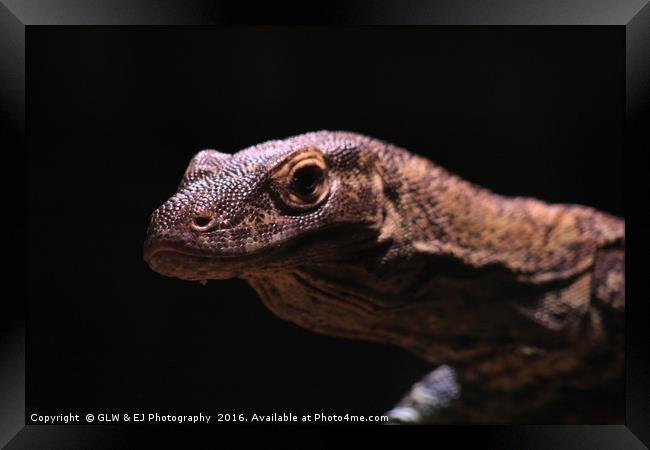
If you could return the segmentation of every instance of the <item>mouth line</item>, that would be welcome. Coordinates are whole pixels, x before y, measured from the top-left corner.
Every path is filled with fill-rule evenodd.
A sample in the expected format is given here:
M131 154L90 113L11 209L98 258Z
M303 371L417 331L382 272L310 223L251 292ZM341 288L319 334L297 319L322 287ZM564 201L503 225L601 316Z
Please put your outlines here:
M197 258L202 258L209 259L209 257L192 253L187 251L183 251L168 245L160 245L147 248L144 252L143 259L148 262L158 255L168 253L192 257Z
M155 244L149 247L144 250L143 258L146 262L150 262L155 256L167 253L190 257L190 258L194 258L208 260L227 260L244 259L250 257L258 256L261 252L260 251L252 253L208 255L204 253L190 251L181 247L167 243L163 244Z
M339 225L337 226L324 227L308 234L294 239L287 238L279 240L266 246L261 246L250 251L237 253L216 253L208 254L206 250L193 251L181 243L167 241L157 242L145 246L143 254L144 260L148 263L157 255L165 253L169 253L208 261L217 261L222 260L247 262L253 260L270 258L278 255L278 253L292 250L292 249L306 245L314 239L319 240L317 231L321 234L325 231L339 235L345 236L350 234L350 228Z

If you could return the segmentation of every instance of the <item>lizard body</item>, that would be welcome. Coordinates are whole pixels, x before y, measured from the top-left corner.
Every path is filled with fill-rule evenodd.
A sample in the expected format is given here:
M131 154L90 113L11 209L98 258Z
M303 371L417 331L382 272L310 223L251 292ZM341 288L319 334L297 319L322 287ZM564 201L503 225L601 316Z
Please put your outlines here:
M624 220L580 205L553 205L531 198L501 196L461 179L426 159L382 141L354 133L321 131L256 145L232 155L206 149L196 155L188 167L177 193L153 213L145 244L145 258L152 269L168 276L198 281L236 277L245 278L275 315L311 330L329 335L388 343L405 347L431 363L452 365L462 392L459 401L432 416L438 421L510 422L520 420L597 421L622 419L622 409L605 416L593 416L592 392L613 392L620 386L623 364L624 269ZM569 400L571 415L549 419L555 408Z

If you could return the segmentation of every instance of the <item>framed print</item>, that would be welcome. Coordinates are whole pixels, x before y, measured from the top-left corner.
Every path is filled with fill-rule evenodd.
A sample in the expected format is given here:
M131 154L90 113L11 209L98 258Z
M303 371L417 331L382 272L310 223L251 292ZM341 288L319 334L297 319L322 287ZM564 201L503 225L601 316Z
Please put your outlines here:
M5 188L10 242L19 244L3 328L2 444L10 448L115 448L178 432L195 437L249 429L315 431L324 439L350 427L369 427L381 439L444 436L456 443L485 442L496 448L642 448L650 442L644 292L643 277L626 276L625 259L643 255L644 229L634 217L636 200L626 209L627 195L644 189L623 184L644 179L626 172L635 150L647 148L649 9L646 1L551 4L544 2L334 2L305 12L278 5L252 10L226 2L164 2L151 9L124 2L5 2L0 6L3 128L6 170L20 177Z

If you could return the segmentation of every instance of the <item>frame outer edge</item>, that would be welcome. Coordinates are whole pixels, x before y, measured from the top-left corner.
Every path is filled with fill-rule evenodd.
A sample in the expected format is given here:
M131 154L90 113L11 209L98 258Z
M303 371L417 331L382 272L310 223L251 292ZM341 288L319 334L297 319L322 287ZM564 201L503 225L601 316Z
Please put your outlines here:
M22 154L25 132L25 24L0 2L0 147L7 149L15 148ZM0 342L0 396L0 446L2 446L24 427L25 414L25 313L23 299L18 299L20 303L16 311L10 309L7 317L2 317L3 333ZM626 42L626 119L629 135L645 140L647 149L648 138L641 135L643 118L647 120L650 67L646 57L650 52L650 7L647 3L625 26ZM627 428L647 445L650 441L650 432L644 430L650 416L650 406L643 402L650 396L648 386L649 373L647 363L644 368L643 342L630 335L628 326L627 379ZM643 327L640 321L648 315L638 313L634 323ZM630 345L635 345L638 353L630 352ZM23 161L23 167L13 167L17 172L26 168ZM26 207L18 204L18 211ZM22 202L22 196L14 201ZM633 305L639 309L642 305Z
M135 2L131 0L2 0L25 25L236 25L269 25L273 24L290 25L415 25L624 25L644 6L645 0L415 0L403 0L399 3L392 0L332 0L322 5L298 6L292 2L277 1L252 8L233 1L186 0L164 0Z
M650 367L645 338L646 320L649 315L647 297L649 293L642 276L640 282L635 277L628 279L627 286L635 300L626 304L626 426L645 445L650 447ZM648 125L650 121L650 38L650 3L644 6L625 26L626 48L626 132L625 153L627 158L632 158L636 154L646 154L650 144ZM645 251L640 250L648 247L648 241L646 225L633 220L626 225L635 245L627 246L626 252L631 259L645 257ZM634 191L640 187L628 187L626 192ZM632 212L637 209L630 206L625 209Z
M26 300L23 288L26 284L26 275L22 273L7 277L5 287L15 287L13 295L7 292L0 317L0 389L0 446L3 446L25 426L25 308ZM3 165L10 168L23 179L26 173L24 160L25 110L25 40L26 26L8 9L0 3L0 148L5 150L5 157L14 157L19 161L5 161ZM10 210L18 212L17 223L12 223L18 239L25 235L26 201L24 195L6 196ZM16 271L24 271L25 261L24 251L15 256L11 257L9 266ZM4 180L6 192L10 181ZM12 192L20 192L14 188Z

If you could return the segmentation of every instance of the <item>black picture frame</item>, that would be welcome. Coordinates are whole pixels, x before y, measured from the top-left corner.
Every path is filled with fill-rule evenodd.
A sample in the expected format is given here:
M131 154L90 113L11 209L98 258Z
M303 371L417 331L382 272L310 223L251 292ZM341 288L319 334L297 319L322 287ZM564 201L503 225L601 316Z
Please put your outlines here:
M625 32L625 64L626 130L625 142L626 162L635 150L650 149L647 133L650 86L650 9L646 1L597 1L547 2L539 0L515 1L510 0L453 2L381 1L325 2L308 10L298 10L286 5L270 4L260 9L224 2L191 1L177 2L168 0L149 5L126 1L28 1L10 0L0 4L0 76L1 148L17 159L10 166L14 174L29 174L28 149L30 128L26 120L28 93L25 81L30 68L25 65L30 32L36 27L49 26L67 27L76 26L229 26L257 24L271 25L354 26L579 26L583 27L604 26L617 27ZM435 431L424 429L414 430L420 439L438 438L451 439L457 444L482 442L492 447L543 448L640 448L650 445L650 368L647 349L648 336L644 322L648 309L643 297L649 293L641 278L627 277L628 302L626 316L626 425L575 426L436 427ZM2 320L2 374L0 382L0 443L8 448L113 448L135 442L146 442L139 432L156 433L166 439L171 436L159 426L143 428L111 425L55 426L25 424L25 347L27 263L27 256L19 250L12 260L19 273L8 282L16 287L14 297L5 298L5 309ZM11 198L13 242L26 242L28 214L26 197L19 193ZM647 239L642 236L645 230L635 219L634 204L629 207L628 233L632 243L626 247L628 258L641 260ZM379 437L393 433L393 426L375 431ZM198 434L196 429L175 427L189 434ZM625 186L626 193L634 192L635 187ZM399 438L406 436L406 432L397 431Z

